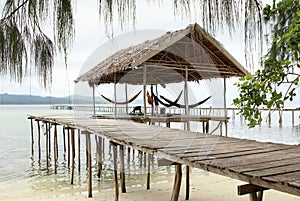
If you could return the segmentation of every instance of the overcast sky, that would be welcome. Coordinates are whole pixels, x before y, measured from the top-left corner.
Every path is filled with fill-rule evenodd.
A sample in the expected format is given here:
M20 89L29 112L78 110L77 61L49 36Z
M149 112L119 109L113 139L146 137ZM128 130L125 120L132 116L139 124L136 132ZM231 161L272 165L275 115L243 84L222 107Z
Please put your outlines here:
M34 75L30 77L25 78L22 84L11 82L8 77L1 77L0 89L1 89L0 93L21 94L26 94L46 96L66 96L70 94L76 93L76 88L73 81L77 78L86 66L86 59L99 47L110 40L106 35L104 25L99 21L97 0L92 0L86 1L82 0L78 0L75 16L76 34L74 44L68 55L68 69L65 68L62 57L57 57L53 71L53 83L50 89L46 90L39 86ZM136 16L136 24L135 29L137 33L145 29L158 31L172 31L184 28L190 24L197 22L201 25L201 19L196 15L189 19L174 15L172 0L165 0L158 3L150 3L147 1L137 1ZM239 31L233 34L232 39L227 31L216 33L216 38L241 64L245 66L243 38ZM134 30L131 23L122 30L119 28L117 20L115 20L114 31L116 38L120 35ZM229 81L229 86L230 88L234 81Z

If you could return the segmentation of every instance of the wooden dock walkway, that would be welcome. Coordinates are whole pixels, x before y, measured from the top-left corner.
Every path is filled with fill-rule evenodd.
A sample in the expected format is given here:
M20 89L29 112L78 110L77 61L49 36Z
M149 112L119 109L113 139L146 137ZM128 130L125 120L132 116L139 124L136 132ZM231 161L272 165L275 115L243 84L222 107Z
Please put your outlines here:
M250 193L251 200L262 200L262 191L266 189L272 189L300 196L300 147L297 145L288 145L272 143L257 142L257 141L225 137L198 133L138 123L130 121L109 119L95 119L82 115L29 115L29 119L53 124L81 130L82 134L86 134L88 142L90 142L90 134L92 134L108 139L116 146L127 146L151 154L155 154L159 157L172 161L176 164L176 174L173 191L172 200L177 200L179 192L178 187L181 181L181 164L187 165L193 167L246 182L257 188L247 188L241 185L240 194L246 193ZM91 179L89 179L89 195L91 195ZM91 163L88 168L91 172ZM86 148L90 149L88 143ZM116 196L118 193L118 189L116 189ZM117 182L116 187L118 188Z

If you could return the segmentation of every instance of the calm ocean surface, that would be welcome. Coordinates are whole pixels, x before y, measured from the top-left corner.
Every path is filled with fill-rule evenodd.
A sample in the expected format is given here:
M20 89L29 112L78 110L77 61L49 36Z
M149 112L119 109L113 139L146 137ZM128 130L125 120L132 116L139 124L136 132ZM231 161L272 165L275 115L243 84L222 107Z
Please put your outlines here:
M31 156L31 145L30 122L27 118L27 114L76 113L81 113L88 114L88 112L50 110L50 106L46 105L1 105L0 108L0 193L0 200L7 200L11 194L33 193L37 191L49 192L59 190L61 191L75 188L81 189L82 192L86 191L85 150L85 143L82 137L81 150L82 156L81 173L75 172L75 185L70 185L69 170L66 163L66 157L59 157L58 174L54 176L52 165L48 171L45 165L45 153L42 148L42 160L38 163L37 148L36 142L34 157ZM231 120L229 124L229 136L234 137L252 139L262 141L275 142L289 144L300 144L300 129L292 126L291 112L285 112L283 116L283 126L279 128L278 121L278 114L273 114L271 127L265 124L259 127L249 130L237 114L235 121ZM109 188L113 187L112 178L113 171L111 160L111 153L108 145L106 142L106 155L104 159L104 164L103 179L98 183L95 175L94 187ZM132 185L138 184L140 179L144 184L145 168L141 168L139 157L136 151L136 158L131 159L129 168L134 174L128 176L135 181ZM153 165L154 177L167 177L171 170L166 167L159 168ZM62 153L63 147L62 138L59 138L59 149ZM295 125L299 124L299 113L295 113ZM194 124L192 126L193 130L198 130L198 125ZM232 115L230 111L228 116ZM44 142L42 137L42 146Z

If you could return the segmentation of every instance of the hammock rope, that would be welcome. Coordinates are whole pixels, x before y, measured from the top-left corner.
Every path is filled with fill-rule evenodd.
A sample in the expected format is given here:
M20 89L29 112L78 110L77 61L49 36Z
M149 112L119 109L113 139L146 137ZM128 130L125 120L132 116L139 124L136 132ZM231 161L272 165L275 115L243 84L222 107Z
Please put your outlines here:
M160 96L160 97L171 105L173 105L179 108L185 108L185 105L178 104L176 101L176 104L174 100L174 102L168 99L163 96ZM210 96L205 99L198 102L194 104L189 105L188 108L190 109L198 106L204 103L212 97L213 96Z
M121 102L116 102L108 98L103 95L101 95L102 98L109 102L113 104L121 104L119 105L123 104L127 104L132 102L139 96L142 91L141 89L139 92L127 101Z

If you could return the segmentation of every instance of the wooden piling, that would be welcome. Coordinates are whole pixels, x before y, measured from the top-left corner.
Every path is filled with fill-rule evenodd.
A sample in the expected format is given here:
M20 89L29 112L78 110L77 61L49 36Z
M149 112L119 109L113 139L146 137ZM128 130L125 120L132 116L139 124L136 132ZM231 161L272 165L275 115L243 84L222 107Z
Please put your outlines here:
M186 193L185 200L189 200L190 188L190 167L188 166L186 166Z
M151 170L150 166L151 162L151 155L149 152L148 157L148 164L147 179L147 190L151 189L150 188L150 178Z
M81 132L79 128L77 131L78 131L78 140L77 138L78 142L78 171L79 173L81 168L80 155L80 136Z
M54 155L53 153L54 157L54 173L57 174L57 126L55 123L54 128L54 144L53 142L54 150Z
M86 135L86 148L87 158L88 174L88 197L91 198L92 196L92 164L91 159L92 161L91 156L91 144L90 135L88 132Z
M49 121L48 126L48 130L45 132L48 132L48 138L49 138L48 142L49 154L50 157L51 153L51 124ZM47 122L46 123L47 125Z
M121 188L122 193L126 193L126 188L125 173L124 155L124 146L122 145L120 145L120 171Z
M70 166L70 130L71 129L67 128L67 142L68 146L67 144L68 148L67 146L68 152L68 169Z
M48 131L48 125L49 124L45 123L46 129L45 136L46 140L45 144L46 142L45 146L46 144L46 164L48 170L49 167L49 144L48 140L49 142Z
M40 142L41 135L40 128L40 124L39 120L37 120L38 132L38 153L39 163L41 159L41 140Z
M34 119L30 118L31 126L31 137L32 141L31 146L32 158L34 155L34 135L33 124L33 120Z
M71 159L72 159L71 175L71 184L74 184L74 178L75 162L75 143L74 134L74 130L72 127L71 132L71 141L72 151L72 155Z
M102 143L103 141L101 137L98 137L97 144L97 157L98 157L97 161L98 165L97 165L98 167L98 171L97 175L99 179L100 179L102 171Z
M119 199L119 188L118 179L117 164L117 145L114 143L112 143L113 149L113 158L114 168L114 172L115 188L115 201L118 201Z
M65 126L63 126L63 143L64 149L64 153L66 153L66 145L65 132Z
M171 201L178 201L179 197L181 183L182 175L182 171L181 164L176 164L175 167L175 178L173 190L172 194Z

